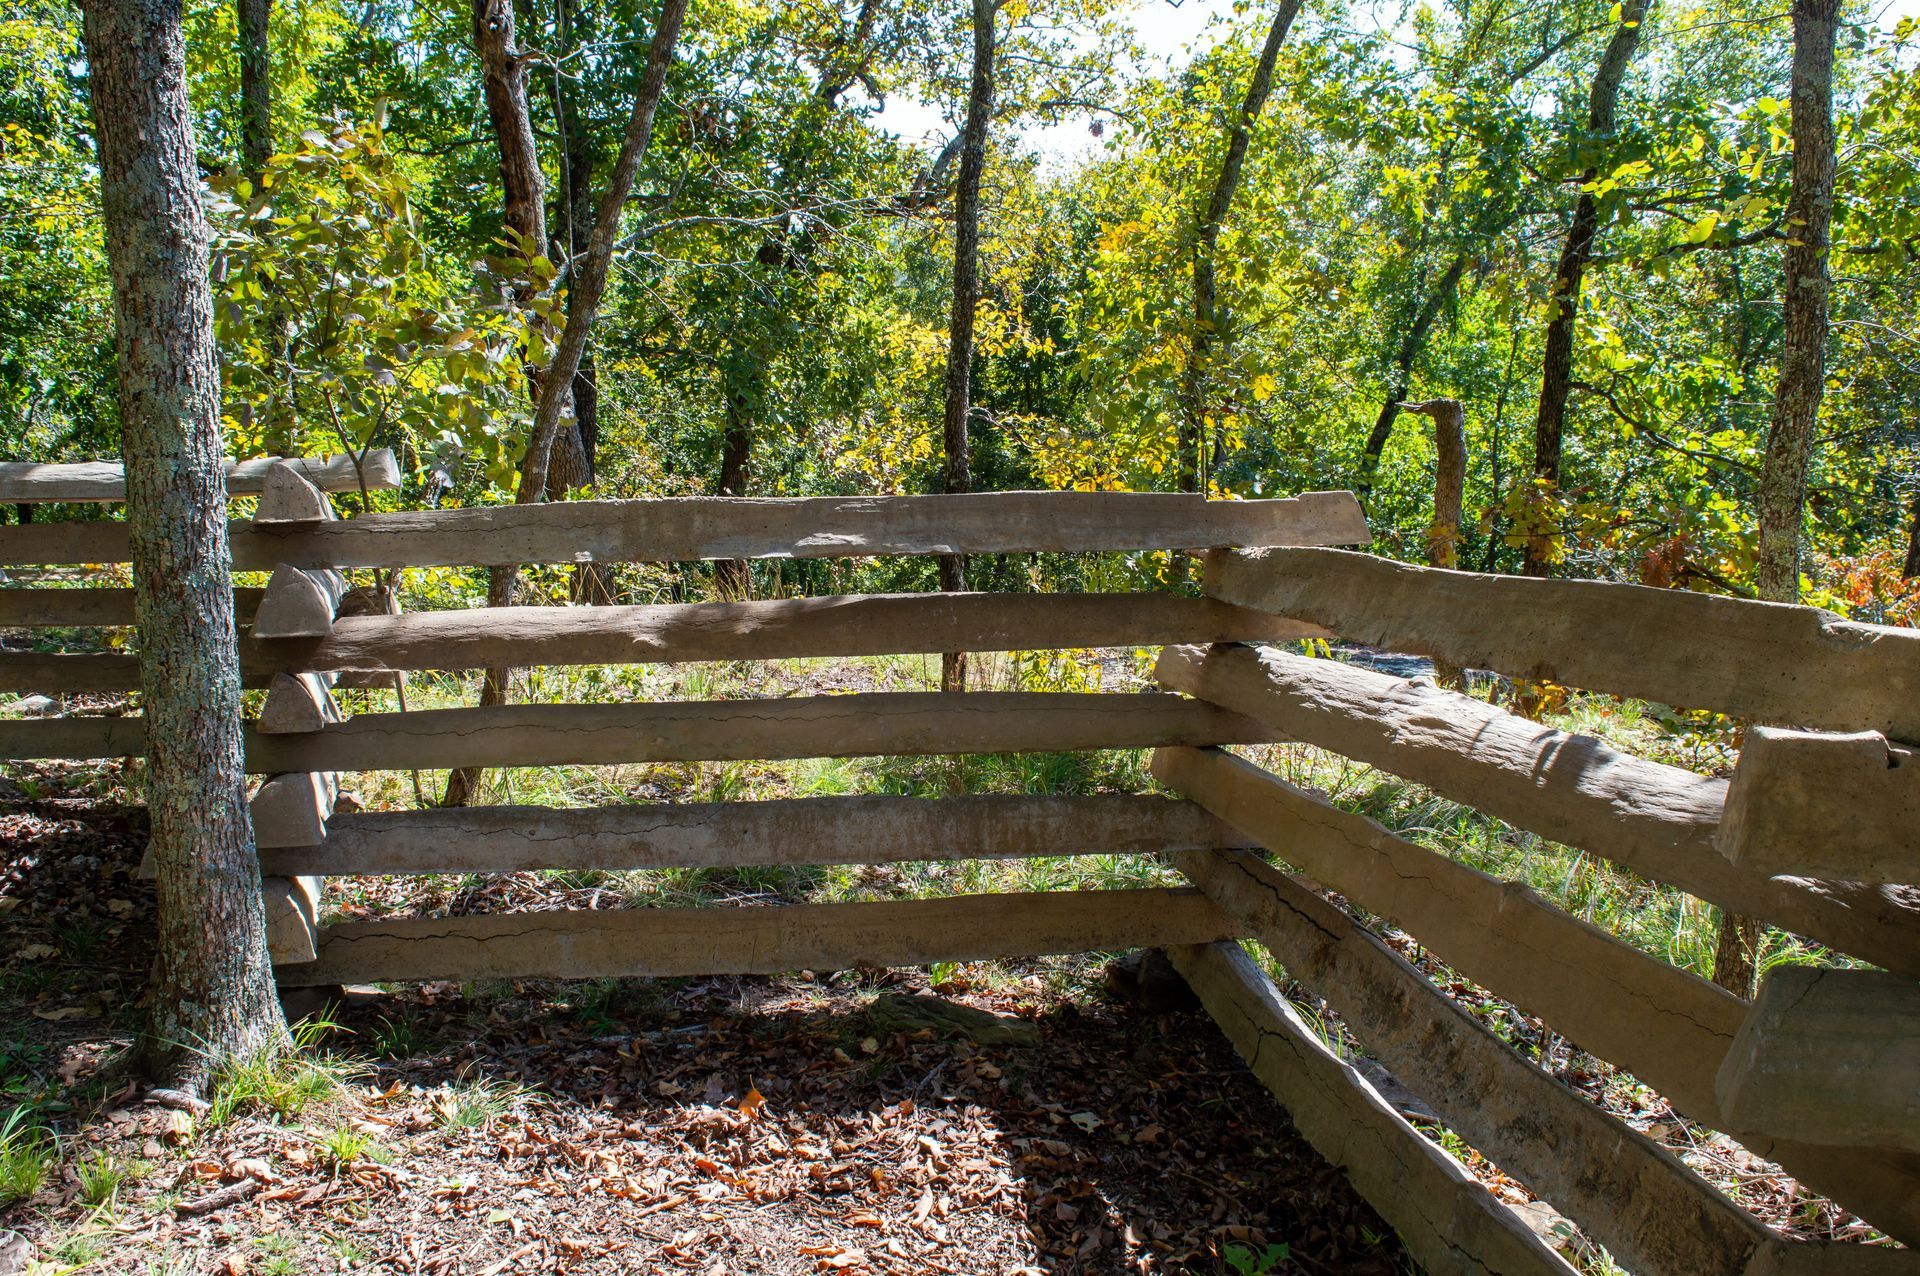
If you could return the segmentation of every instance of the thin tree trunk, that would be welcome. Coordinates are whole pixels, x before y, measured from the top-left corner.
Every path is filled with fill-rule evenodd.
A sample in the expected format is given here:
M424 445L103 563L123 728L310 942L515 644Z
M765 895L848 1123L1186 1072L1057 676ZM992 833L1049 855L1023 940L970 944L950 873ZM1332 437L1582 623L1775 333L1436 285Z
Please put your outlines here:
M721 496L744 496L747 492L752 446L752 414L746 390L737 383L735 371L729 366L722 373L725 414L718 491ZM716 587L723 597L737 600L751 598L751 581L748 559L718 560L715 565Z
M1413 363L1424 346L1433 324L1457 288L1471 260L1470 254L1459 252L1441 279L1428 294L1402 339L1393 363L1394 381L1364 445L1360 473L1355 485L1356 495L1364 502L1370 497L1381 459L1404 399L1410 388Z
M1565 414L1572 381L1574 341L1584 274L1590 259L1598 223L1598 201L1594 194L1584 188L1578 197L1571 223L1557 264L1544 343L1541 389L1536 412L1533 477L1553 489L1561 484ZM1620 20L1599 65L1591 89L1587 133L1592 144L1602 144L1615 130L1616 107L1621 84L1637 49L1650 0L1626 0L1620 7ZM1523 558L1523 571L1530 576L1550 575L1554 540L1549 530L1537 527L1530 531ZM1588 165L1581 178L1583 188L1592 184L1600 173L1598 163Z
M1227 151L1208 203L1197 222L1192 264L1193 329L1183 381L1177 468L1179 490L1186 492L1205 492L1208 467L1203 456L1206 434L1206 381L1214 339L1220 334L1215 263L1219 235L1241 180L1252 128L1270 93L1278 52L1300 8L1302 0L1280 0L1242 104L1229 127Z
M973 0L973 60L956 193L952 312L945 384L943 427L944 455L943 492L964 493L970 489L969 421L971 412L971 371L974 325L979 294L978 257L980 192L994 92L995 18L997 7L993 0ZM968 675L965 652L948 652L942 656L942 690L964 692ZM961 555L943 555L939 561L939 581L942 591L960 591L966 588L965 560Z
M1784 342L1758 496L1757 594L1763 600L1797 603L1800 597L1800 541L1816 421L1823 391L1828 320L1828 260L1835 168L1831 97L1838 0L1793 0L1794 54L1790 95L1794 152L1792 187L1786 218L1790 238L1784 256ZM1751 997L1757 970L1759 924L1748 918L1723 914L1715 959L1714 981L1740 996Z
M241 705L210 290L208 240L192 132L179 0L85 0L83 18L114 300L120 402L148 757L146 787L156 872L158 939L144 1046L145 1062L178 1084L197 1089L224 1061L278 1043L286 1036L268 961L258 865L248 813L242 757Z
M1916 487L1912 503L1908 545L1902 571L1903 576L1910 580L1920 579L1920 487Z
M482 62L484 91L499 150L505 224L537 252L550 252L545 216L544 185L527 100L523 54L516 46L513 8L510 0L473 0L474 44ZM592 481L578 427L566 421L573 413L573 382L581 364L586 338L602 293L613 243L609 234L596 280L578 277L570 293L568 322L552 365L528 378L535 405L535 423L517 481L516 504L558 498L573 486ZM645 128L649 133L686 0L667 0L661 19L663 32L671 14L674 24L664 43L657 36L634 113L638 116L645 101ZM468 805L479 786L482 772L475 767L451 771L442 801L443 806ZM511 606L517 593L518 573L515 567L496 567L489 570L488 606ZM495 667L485 671L478 704L487 708L508 702L512 671ZM636 149L610 216L615 225L639 159Z
M269 22L273 0L236 0L241 97L240 138L243 171L256 185L274 151L269 43Z
M556 76L553 86L556 120L561 132L562 204L568 260L577 259L588 251L595 214L592 191L594 150L591 133L581 112L577 94L567 90ZM585 485L598 484L597 462L599 437L597 369L591 344L583 353L572 387L576 434L579 440ZM574 565L571 594L575 604L604 605L615 602L611 565L590 561ZM563 54L580 48L571 0L559 0L556 15L556 37ZM569 314L575 298L569 292Z
M606 287L623 209L648 142L685 15L688 0L664 0L619 155L596 207L586 253L573 262L568 318L539 399L521 477L522 490L544 491L553 443L562 421L568 391L580 367Z
M473 0L474 43L482 65L484 95L498 148L505 226L520 237L530 251L548 256L552 251L547 228L544 177L537 150L527 94L524 53L517 47L514 13L510 0ZM577 425L555 432L550 462L538 487L521 484L515 498L522 503L562 497L568 489L591 481ZM537 406L548 376L537 368L530 373L530 395ZM573 415L571 375L561 387L561 416Z
M1437 399L1397 405L1401 408L1433 419L1436 447L1436 468L1432 519L1427 534L1428 561L1431 566L1448 569L1458 568L1467 463L1464 407L1455 399ZM1435 679L1440 685L1458 688L1465 686L1464 671L1459 666L1435 659Z

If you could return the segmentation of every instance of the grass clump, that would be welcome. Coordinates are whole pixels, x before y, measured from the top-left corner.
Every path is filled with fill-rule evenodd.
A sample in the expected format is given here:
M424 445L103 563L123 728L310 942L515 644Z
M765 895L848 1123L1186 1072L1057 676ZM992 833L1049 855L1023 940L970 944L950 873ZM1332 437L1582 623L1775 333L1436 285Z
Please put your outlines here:
M438 1098L435 1107L438 1123L442 1128L452 1130L483 1130L510 1113L529 1095L525 1087L510 1081L466 1076L447 1087Z
M57 1142L51 1130L38 1121L36 1112L32 1107L16 1106L0 1123L0 1206L11 1205L32 1197L49 1178L57 1158Z
M291 1120L316 1105L343 1095L347 1085L365 1073L366 1065L358 1060L320 1048L323 1035L338 1026L323 1020L308 1020L294 1026L290 1045L259 1050L230 1062L215 1078L207 1119L208 1125L221 1126L247 1111L266 1111L283 1121Z
M73 1171L79 1189L78 1198L83 1205L92 1210L110 1212L117 1203L121 1189L135 1177L135 1168L131 1163L117 1159L103 1150L74 1164Z

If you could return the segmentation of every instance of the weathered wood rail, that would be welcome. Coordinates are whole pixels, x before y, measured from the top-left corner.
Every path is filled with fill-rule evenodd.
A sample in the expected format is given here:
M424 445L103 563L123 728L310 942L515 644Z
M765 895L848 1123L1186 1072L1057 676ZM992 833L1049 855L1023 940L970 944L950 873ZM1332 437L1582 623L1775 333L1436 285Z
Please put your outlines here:
M1740 1140L1905 1244L1920 1244L1920 877L1912 751L1920 739L1920 635L1793 608L1591 582L1521 580L1406 566L1333 548L1368 539L1357 504L1344 492L1248 503L1126 493L598 502L334 518L322 491L286 465L259 474L260 511L234 529L237 569L273 571L267 590L241 592L243 677L269 693L245 740L272 947L283 983L764 973L1163 946L1253 1070L1435 1273L1567 1273L1566 1261L1324 1043L1241 945L1263 947L1453 1131L1638 1273L1920 1272L1913 1250L1788 1242L1663 1148L1519 1054L1325 891L1401 928L1452 969L1660 1091L1680 1113ZM1139 550L1207 551L1206 596L933 594L340 616L346 574L366 567ZM1775 975L1755 1007L1508 882L1478 872L1223 750L1281 742L1308 743L1412 781L1516 826L1884 969ZM1167 795L840 797L753 802L335 812L336 774L356 771L1088 750L1146 748ZM323 921L325 878L345 875L842 864L1074 854L1160 856L1188 886L836 904ZM409 671L1099 648L1159 648L1158 691L1121 693L883 693L663 703L563 704L343 714L332 686ZM1325 635L1756 721L1732 782L1649 761L1450 691L1272 647ZM0 759L137 757L146 745L137 715L0 720ZM126 691L138 684L132 655L0 653L0 689ZM0 565L124 562L124 526L108 522L0 527ZM0 590L0 627L124 626L133 620L128 590Z
M280 465L322 492L349 493L397 488L401 478L397 461L391 449L371 449L359 460L345 454L325 457L269 457L225 463L228 495L260 496L265 489L269 475ZM0 503L114 503L126 500L124 467L118 460L72 463L0 462Z

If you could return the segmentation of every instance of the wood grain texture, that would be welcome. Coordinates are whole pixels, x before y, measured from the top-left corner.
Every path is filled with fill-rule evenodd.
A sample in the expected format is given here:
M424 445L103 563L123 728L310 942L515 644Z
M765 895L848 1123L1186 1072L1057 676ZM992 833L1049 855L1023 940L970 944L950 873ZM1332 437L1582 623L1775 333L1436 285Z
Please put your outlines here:
M1729 794L1726 782L1618 752L1599 739L1552 729L1422 680L1400 679L1338 662L1238 647L1168 647L1156 666L1161 684L1261 720L1284 738L1310 743L1406 778L1521 828L1604 858L1743 915L1758 917L1851 955L1920 977L1920 888L1773 876L1729 864L1715 842Z
M0 692L59 694L63 692L113 693L140 690L138 656L119 653L52 654L37 652L0 651ZM254 688L266 684L267 675L242 671L241 678L242 687Z
M1462 1139L1566 1215L1628 1270L1647 1275L1738 1271L1769 1238L1768 1230L1666 1151L1524 1059L1373 934L1328 901L1245 851L1192 851L1170 854L1170 861L1272 953L1287 974L1327 1002L1372 1055L1429 1105Z
M231 535L236 569L268 570L282 561L301 566L395 567L765 558L815 558L1001 552L1093 552L1250 545L1363 543L1370 537L1357 503L1349 492L1311 493L1281 500L1208 501L1198 495L1051 491L890 497L748 498L696 497L624 501L581 501L364 515L320 526L280 529L235 523ZM0 527L0 566L127 561L124 524L72 523Z
M1311 626L1208 600L1149 592L1113 594L921 594L836 596L760 601L625 606L476 608L392 616L341 617L323 640L243 643L243 667L256 674L285 669L383 671L857 656L954 650L991 651L1150 646L1172 642L1283 641L1322 634Z
M1065 751L1154 747L1164 744L1258 743L1273 732L1226 710L1165 694L980 692L961 697L932 693L877 693L781 699L608 705L533 705L358 715L305 736L247 733L247 765L255 773L509 766L585 765L692 760L775 760L787 758ZM82 759L143 756L146 737L139 717L0 721L0 760L49 757Z
M1688 708L1707 708L1769 724L1882 732L1898 740L1920 741L1920 631L1854 623L1818 609L1615 583L1498 576L1411 566L1359 553L1309 547L1218 552L1208 557L1207 594L1322 626L1355 641L1470 666Z
M1891 1145L1920 1152L1920 982L1882 971L1784 967L1770 971L1718 1074L1716 1082L1727 1128L1736 1134L1754 1133L1812 1143L1872 1147Z
M1174 850L1247 845L1248 838L1192 803L1151 796L1113 794L1094 796L975 795L935 799L857 796L746 802L654 804L577 809L511 806L345 814L330 818L324 845L261 852L263 872L354 874L518 871L555 868L634 869L871 863L941 859L991 859L1070 854L1154 854Z
M1374 821L1347 811L1219 750L1175 748L1155 752L1155 778L1220 816L1290 863L1408 931L1462 974L1548 1023L1582 1048L1635 1074L1694 1120L1723 1129L1714 1080L1745 1014L1745 1002L1704 979L1679 970L1553 907L1520 883L1501 881L1396 836ZM1906 1244L1920 1235L1920 1158L1893 1148L1878 1156L1836 1155L1832 1148L1760 1139L1747 1144Z
M261 849L317 846L326 839L328 822L337 792L335 776L325 772L296 772L272 776L260 785L249 803L256 847Z
M266 916L268 955L275 966L306 963L315 960L319 905L324 886L322 879L312 876L268 876L262 879L262 898Z
M0 628L109 627L130 627L135 624L132 588L8 588L0 588ZM244 587L233 590L237 624L249 626L265 590L258 587Z
M298 674L277 673L272 676L255 729L259 734L304 734L320 730L329 724L346 720L331 694L332 674L305 672Z
M336 520L337 516L328 497L295 466L284 461L269 467L263 480L252 522L256 525L302 525Z
M255 770L348 770L608 764L675 760L771 760L806 757L1034 752L1150 747L1164 743L1246 743L1271 732L1222 709L1161 694L1003 693L954 696L937 693L877 693L784 699L612 705L534 705L361 715L308 736L251 736L248 765Z
M317 962L280 973L282 983L318 984L446 979L659 977L889 967L1206 942L1236 937L1239 928L1199 893L1181 888L977 896L904 901L752 907L553 912L355 922L322 929Z
M1920 751L1895 745L1878 732L1819 733L1754 726L1746 733L1716 844L1727 859L1747 872L1841 877L1879 883L1920 883Z
M1455 1160L1409 1125L1358 1072L1327 1048L1240 948L1230 943L1169 949L1169 956L1257 1078L1274 1094L1297 1129L1320 1154L1339 1168L1391 1226L1423 1269L1435 1276L1488 1276L1527 1273L1564 1275L1574 1270Z
M257 640L286 640L316 638L329 633L347 586L344 574L331 568L303 568L282 564L275 569L256 612L250 636Z
M50 464L26 462L0 462L0 503L62 502L104 503L125 501L126 490L124 468L120 461ZM363 481L350 456L336 455L326 457L260 458L242 462L226 461L226 482L228 495L259 495L274 464L285 463L324 492L360 492ZM398 488L401 474L391 449L380 448L368 453L364 470L365 487L371 491Z

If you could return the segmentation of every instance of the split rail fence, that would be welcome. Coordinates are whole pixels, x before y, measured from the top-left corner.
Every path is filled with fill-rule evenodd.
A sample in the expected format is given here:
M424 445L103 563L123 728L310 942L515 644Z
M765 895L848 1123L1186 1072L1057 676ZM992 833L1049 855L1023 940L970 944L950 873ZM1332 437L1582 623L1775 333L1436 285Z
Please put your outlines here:
M1920 633L1851 623L1815 610L1623 585L1521 579L1407 566L1336 548L1369 539L1357 502L1346 492L1237 503L1157 494L1023 493L857 499L586 502L337 518L297 465L263 466L260 513L232 529L236 567L274 573L243 609L242 672L269 691L245 744L278 973L284 984L532 977L666 976L900 965L1163 946L1257 1075L1433 1272L1569 1272L1565 1259L1406 1118L1302 1020L1242 945L1260 944L1452 1130L1637 1273L1920 1273L1913 1249L1793 1242L1768 1229L1666 1149L1522 1057L1324 891L1403 928L1447 965L1658 1090L1683 1114L1740 1141L1906 1245L1920 1244L1920 889ZM348 568L1118 550L1207 551L1204 594L936 594L363 615L339 615ZM1765 919L1875 968L1775 971L1752 1006L1516 886L1473 870L1263 770L1225 747L1285 741L1318 745L1727 909ZM850 797L563 810L527 807L334 813L335 775L341 771L1153 748L1153 773L1177 795ZM1192 885L844 904L512 914L317 924L321 883L330 875L852 863L1068 854L1160 855ZM343 716L330 685L411 670L1160 646L1155 693L880 693L681 703L537 704ZM1754 722L1731 782L1644 760L1452 692L1270 645L1332 635L1469 667L1737 715ZM137 716L0 722L0 759L123 757L144 750ZM0 566L126 562L125 525L103 522L0 527ZM132 657L0 653L0 690L115 691L137 684ZM0 589L0 626L129 624L130 600L99 590ZM0 500L25 499L0 470Z

